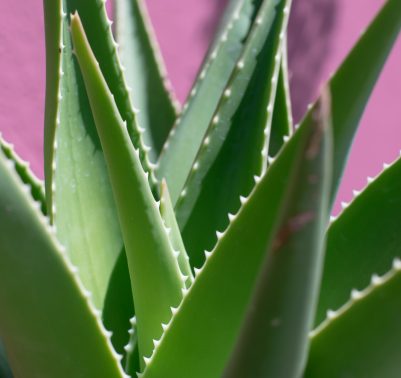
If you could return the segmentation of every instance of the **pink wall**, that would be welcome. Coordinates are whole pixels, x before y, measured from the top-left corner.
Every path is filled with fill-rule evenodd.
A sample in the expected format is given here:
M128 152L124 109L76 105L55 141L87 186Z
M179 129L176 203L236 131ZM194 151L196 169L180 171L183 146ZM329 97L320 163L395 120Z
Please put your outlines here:
M32 162L32 168L42 176L42 135L44 92L44 53L42 4L40 0L31 1L28 8L24 0L0 1L0 4L0 106L0 130L8 141L12 141L21 155ZM292 77L291 82L295 104L295 114L298 119L307 104L316 94L321 85L340 62L379 7L384 0L295 0L290 30L290 65ZM339 196L340 200L351 200L352 190L364 187L367 175L374 176L381 170L382 163L395 160L401 147L401 38L397 44L370 102L358 134ZM199 66L218 17L226 0L146 0L150 11L173 84L180 100L184 99Z

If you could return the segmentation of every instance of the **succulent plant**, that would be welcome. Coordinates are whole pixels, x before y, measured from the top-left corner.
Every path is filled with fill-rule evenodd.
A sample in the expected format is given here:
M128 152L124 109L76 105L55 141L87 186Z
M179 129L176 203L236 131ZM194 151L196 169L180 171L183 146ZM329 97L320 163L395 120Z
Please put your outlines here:
M172 94L142 0L117 0L114 31L103 0L44 0L47 68L45 124L45 181L38 180L9 144L1 140L0 167L0 337L0 377L152 377L399 377L401 369L401 196L401 160L396 161L373 180L335 220L329 216L351 143L366 103L401 26L401 1L388 0L297 127L293 125L287 77L286 34L291 0L232 0L229 6L188 99L181 111Z

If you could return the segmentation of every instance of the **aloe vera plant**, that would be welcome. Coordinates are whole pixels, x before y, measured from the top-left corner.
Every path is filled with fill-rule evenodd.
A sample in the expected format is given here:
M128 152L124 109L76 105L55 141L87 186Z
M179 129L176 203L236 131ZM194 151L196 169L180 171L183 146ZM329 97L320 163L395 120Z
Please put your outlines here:
M47 73L45 123L45 181L38 180L9 144L0 139L0 377L215 377L399 377L401 370L401 232L401 160L396 161L375 178L335 220L330 218L331 208L361 115L384 63L401 28L401 1L388 0L298 126L293 126L288 85L286 35L291 0L232 0L187 101L180 110L169 85L142 0L120 0L116 3L114 31L103 0L44 0Z

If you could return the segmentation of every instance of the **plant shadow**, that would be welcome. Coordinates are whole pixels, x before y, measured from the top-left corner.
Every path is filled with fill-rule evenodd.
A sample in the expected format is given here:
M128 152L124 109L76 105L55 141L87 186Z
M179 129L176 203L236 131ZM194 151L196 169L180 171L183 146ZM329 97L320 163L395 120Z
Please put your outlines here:
M338 0L294 0L289 25L288 49L291 95L293 102L293 113L295 122L298 122L304 113L308 105L313 99L319 87L324 68L330 57L329 55L335 35L335 29L340 5Z

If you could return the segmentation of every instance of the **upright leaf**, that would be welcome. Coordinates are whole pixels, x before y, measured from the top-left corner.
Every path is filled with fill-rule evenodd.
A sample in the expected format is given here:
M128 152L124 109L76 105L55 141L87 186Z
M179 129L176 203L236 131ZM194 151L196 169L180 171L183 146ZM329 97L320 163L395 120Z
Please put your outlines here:
M293 162L299 165L298 177L293 179L298 185L291 186L285 206L285 213L262 266L240 335L226 371L223 377L298 377L302 375L307 356L308 336L312 324L320 280L324 253L323 241L328 217L332 157L331 152L331 131L329 107L329 99L328 94L314 113L313 120L314 136L308 142L302 162Z
M212 249L217 240L216 231L222 231L229 224L228 213L235 213L240 206L239 197L248 195L255 184L254 177L261 175L266 166L267 150L280 65L282 39L287 23L291 0L265 0L260 8L238 64L231 77L217 107L204 139L203 144L197 154L195 163L186 180L185 185L176 205L177 220L183 232L183 239L194 266L200 266L203 262L203 251Z
M40 211L40 204L33 201L30 195L31 188L23 184L15 170L14 163L0 151L0 219L1 223L0 240L0 332L6 347L13 372L18 377L90 377L124 377L125 375L120 365L119 356L115 354L98 313L91 303L90 294L83 286L77 274L76 267L71 264L64 247L59 244L52 229Z
M126 355L125 347L129 341L129 331L131 327L130 320L135 314L131 285L125 249L123 249L120 254L110 277L108 288L106 293L102 315L103 322L106 328L112 332L111 340L114 348L119 354L123 355L123 366L125 361Z
M361 290L368 285L373 273L382 275L390 268L394 258L401 257L401 236L398 228L401 223L401 199L399 195L401 191L401 160L399 160L388 168L360 194L353 201L331 225L328 231L326 257L319 303L316 319L317 324L323 321L328 310L335 310L341 307L347 300L352 289L357 289Z
M173 205L175 204L193 164L197 153L201 145L222 93L228 82L241 53L252 23L262 0L239 0L236 5L236 9L232 13L232 19L227 24L225 31L221 33L221 39L214 44L214 48L206 59L192 90L188 100L174 126L161 153L156 174L159 179L165 178L168 185Z
M288 76L286 43L283 43L282 61L278 80L277 91L274 105L273 114L269 144L268 153L271 157L276 156L284 143L284 138L291 135L293 132L293 127L291 103L289 89Z
M116 37L119 44L119 54L125 67L125 77L130 87L134 89L134 95L131 99L134 107L140 111L137 115L139 125L145 129L144 136L145 143L152 148L149 152L151 160L156 161L159 154L176 117L177 103L167 88L171 86L167 81L167 76L147 12L144 0L120 0L115 3Z
M79 18L77 14L71 16L71 32L74 46L85 82L100 139L104 150L125 244L135 306L138 329L138 339L140 356L149 357L153 350L153 339L160 337L162 333L161 323L170 319L170 306L177 306L182 296L181 290L185 287L182 275L158 208L153 196L145 173L139 159L139 153L132 145L125 125L120 115L87 40Z
M234 345L250 299L257 275L265 258L268 247L271 243L285 212L289 194L306 178L299 176L305 156L310 150L310 142L322 133L307 124L298 130L286 145L248 199L243 200L243 207L232 219L232 223L220 237L219 241L212 253L208 253L206 262L202 270L196 270L196 279L169 324L165 326L165 331L153 356L144 373L145 378L165 376L217 377L221 376Z
M334 147L334 160L332 190L332 202L334 201L337 190L352 141L365 107L383 66L401 28L401 2L397 0L387 0L382 9L370 25L333 77L329 84L332 95L332 108ZM303 122L308 122L309 113Z
M86 287L93 293L95 306L99 309L103 308L104 299L111 273L123 244L113 197L103 153L78 65L73 55L71 41L68 31L68 17L64 15L63 19L62 70L58 122L55 140L56 149L55 153L52 192L52 216L59 240L65 245L72 260L79 268L79 273Z
M160 192L161 193L160 208L160 212L167 228L171 230L170 235L171 242L174 249L176 251L178 263L181 271L187 277L186 282L186 287L189 288L193 281L193 276L189 260L181 235L176 219L174 211L169 194L167 184L163 179Z

